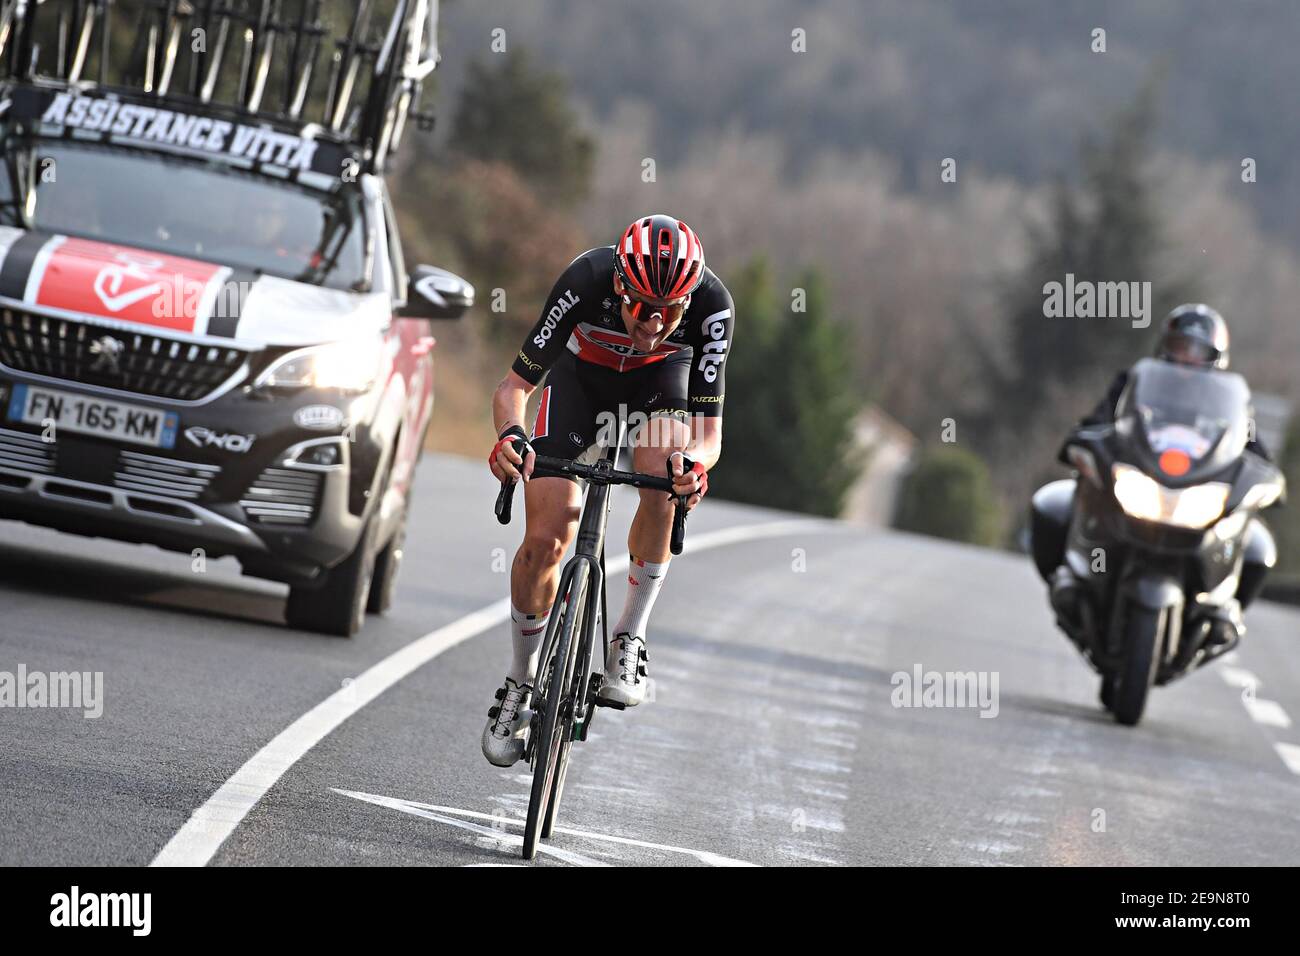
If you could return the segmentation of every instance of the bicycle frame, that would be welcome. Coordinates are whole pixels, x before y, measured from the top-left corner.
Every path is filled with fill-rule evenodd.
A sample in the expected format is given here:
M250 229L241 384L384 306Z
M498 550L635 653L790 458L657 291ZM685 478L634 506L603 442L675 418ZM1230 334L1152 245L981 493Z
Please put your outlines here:
M608 654L608 632L604 551L608 520L611 484L594 482L589 486L575 542L575 551L561 572L556 595L565 595L565 601L572 597L571 587L579 566L585 563L590 568L585 597L586 611L574 674L574 687L584 689L575 702L573 739L585 741L596 689L591 687L591 668L594 622L598 615L601 622L604 654ZM553 656L563 615L552 612L538 661L549 662ZM600 460L612 464L613 456Z

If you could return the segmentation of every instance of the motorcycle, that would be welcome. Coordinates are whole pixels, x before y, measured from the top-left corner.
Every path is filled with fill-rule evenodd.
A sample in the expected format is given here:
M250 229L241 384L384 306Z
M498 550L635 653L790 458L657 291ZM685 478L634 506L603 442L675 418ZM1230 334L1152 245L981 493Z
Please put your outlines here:
M1247 448L1254 424L1249 387L1238 374L1143 358L1132 369L1113 424L1077 427L1064 448L1076 476L1040 487L1031 501L1031 549L1038 571L1047 584L1057 624L1101 677L1101 701L1120 724L1134 726L1141 720L1151 686L1162 686L1230 652L1245 633L1241 610L1257 596L1277 558L1275 541L1257 514L1285 499L1285 477L1273 464Z

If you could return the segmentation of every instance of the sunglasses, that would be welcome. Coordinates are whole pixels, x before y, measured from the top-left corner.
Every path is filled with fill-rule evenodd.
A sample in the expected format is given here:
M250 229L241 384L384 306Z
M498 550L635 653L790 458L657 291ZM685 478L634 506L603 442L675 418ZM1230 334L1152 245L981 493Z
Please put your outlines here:
M621 295L623 303L630 308L633 320L638 322L649 321L657 311L661 313L664 321L669 322L677 320L689 305L691 296L673 300L657 300L638 296L625 288Z

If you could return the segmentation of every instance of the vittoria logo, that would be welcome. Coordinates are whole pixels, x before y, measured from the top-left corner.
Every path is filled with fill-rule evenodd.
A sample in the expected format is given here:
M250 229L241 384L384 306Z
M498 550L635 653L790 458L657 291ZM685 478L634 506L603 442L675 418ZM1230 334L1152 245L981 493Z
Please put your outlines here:
M41 117L43 123L102 133L151 144L177 146L203 152L275 164L296 170L310 170L317 147L315 140L218 119L63 91L55 96Z

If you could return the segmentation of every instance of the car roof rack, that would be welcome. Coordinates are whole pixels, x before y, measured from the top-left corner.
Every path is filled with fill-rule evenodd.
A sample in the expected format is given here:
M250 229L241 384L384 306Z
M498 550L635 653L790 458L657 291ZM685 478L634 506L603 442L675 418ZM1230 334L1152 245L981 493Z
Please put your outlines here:
M440 59L436 42L439 0L0 0L0 74L6 86L68 91L87 96L102 95L201 116L219 116L342 145L359 162L359 171L384 173L400 143L409 119L430 130L434 118L418 110L423 83Z

